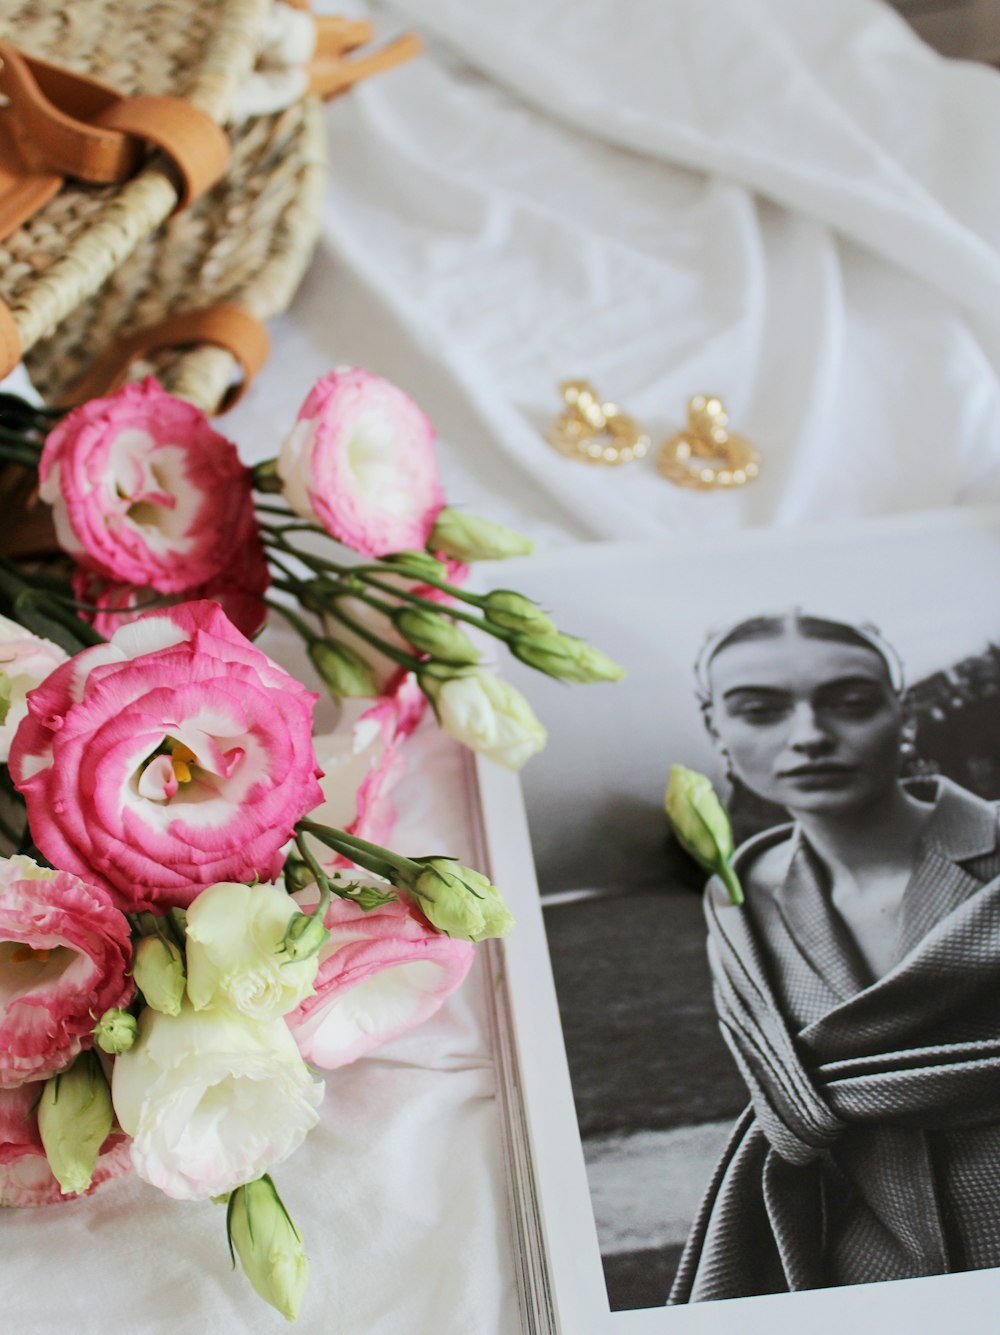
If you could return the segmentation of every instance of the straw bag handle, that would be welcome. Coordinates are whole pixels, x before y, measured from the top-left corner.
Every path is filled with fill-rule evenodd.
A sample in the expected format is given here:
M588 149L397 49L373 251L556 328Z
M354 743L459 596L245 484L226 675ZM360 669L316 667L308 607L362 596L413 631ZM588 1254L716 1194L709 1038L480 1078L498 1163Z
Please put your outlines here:
M242 373L241 380L229 386L215 412L225 412L237 402L265 362L269 351L270 341L264 325L244 308L233 303L222 302L210 307L173 313L114 342L101 354L84 375L61 396L60 407L70 407L110 393L124 382L133 363L154 353L200 345L220 347L231 355Z

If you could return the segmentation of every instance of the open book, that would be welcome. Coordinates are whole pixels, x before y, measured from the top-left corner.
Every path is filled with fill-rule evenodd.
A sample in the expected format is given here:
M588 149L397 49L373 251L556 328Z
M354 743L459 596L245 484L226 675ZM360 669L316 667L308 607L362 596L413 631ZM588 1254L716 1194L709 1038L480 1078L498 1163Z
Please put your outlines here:
M484 855L519 919L516 933L492 954L498 1060L524 1330L579 1335L606 1332L793 1332L995 1330L1000 1302L1000 1180L1000 848L1000 514L969 511L889 518L825 530L757 532L697 543L601 545L552 553L517 569L517 585L627 667L626 681L577 693L526 671L511 674L550 727L550 745L519 781L487 764L479 767ZM737 910L716 884L705 899L706 876L672 839L662 800L672 763L708 774L730 812L747 903Z

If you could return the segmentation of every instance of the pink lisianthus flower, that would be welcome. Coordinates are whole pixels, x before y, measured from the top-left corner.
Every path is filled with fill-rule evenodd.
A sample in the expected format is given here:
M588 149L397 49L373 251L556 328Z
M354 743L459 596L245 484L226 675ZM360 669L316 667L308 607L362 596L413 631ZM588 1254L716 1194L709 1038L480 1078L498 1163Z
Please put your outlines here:
M389 840L396 816L391 794L406 767L403 745L421 718L427 702L411 674L398 675L390 692L373 700L347 699L341 702L341 712L336 730L314 739L317 758L324 773L321 782L324 802L312 815L312 820L346 830L373 843L385 844ZM315 851L325 865L342 866L345 862L319 846Z
M148 614L117 632L110 642L78 653L28 697L29 713L15 736L10 759L11 776L25 799L34 840L51 862L85 876L108 889L117 904L127 910L188 905L202 888L220 881L274 880L282 867L282 850L297 820L323 800L310 734L314 696L239 633L215 604L203 600Z
M358 369L340 369L321 378L312 389L282 447L277 463L286 501L297 514L316 521L335 538L360 553L371 556L424 547L445 500L434 450L434 429L428 418L404 392L385 380Z
M173 593L196 588L219 575L232 558L234 535L242 535L253 521L251 473L240 461L234 445L214 430L203 413L191 403L170 396L151 378L127 385L109 398L92 400L66 416L47 437L39 465L40 496L52 506L58 542L82 564L108 580Z
M109 581L80 565L73 573L73 587L77 600L98 610L80 613L104 638L110 639L122 626L140 618L153 600L163 605L207 599L218 603L227 617L247 639L256 636L264 625L267 611L264 596L270 584L270 575L254 515L249 511L246 535L234 540L232 559L222 571L199 587L173 595L161 595L154 588Z
M320 964L314 984L315 992L284 1018L305 1060L318 1067L329 1070L351 1062L378 1045L412 1029L430 1017L465 978L476 950L471 943L436 932L410 902L395 902L369 911L336 896L328 908L325 923L331 934L320 951ZM315 886L294 896L305 910L317 900ZM387 887L362 873L350 874L344 880Z
M83 1048L90 1046L95 1019L106 1010L129 1003L134 989L128 970L132 958L128 922L103 889L85 883L69 872L42 868L25 856L0 860L0 1088L13 1088L25 1082L44 1079L67 1068Z
M22 1085L14 1089L0 1089L0 1207L26 1207L56 1204L77 1198L63 1193L48 1164L40 1137L35 1109L43 1088L42 1081ZM116 1130L111 1133L102 1145L90 1187L83 1195L90 1195L104 1182L128 1172L131 1166L128 1137Z
M57 645L32 633L13 621L0 616L0 763L6 763L12 738L20 722L27 713L26 695L67 659L66 653Z

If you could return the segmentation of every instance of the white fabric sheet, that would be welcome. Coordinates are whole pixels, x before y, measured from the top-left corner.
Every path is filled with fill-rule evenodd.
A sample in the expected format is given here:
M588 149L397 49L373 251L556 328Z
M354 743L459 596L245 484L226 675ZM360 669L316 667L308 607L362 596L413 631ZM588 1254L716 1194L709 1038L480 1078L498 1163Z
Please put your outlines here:
M225 426L252 460L274 454L312 380L339 362L363 365L407 387L436 421L450 499L530 531L541 546L584 539L718 531L1000 498L1000 76L984 68L941 61L876 0L505 0L396 0L370 10L382 35L411 24L429 36L428 56L330 105L331 173L320 252L290 315L274 324L274 358ZM331 1076L321 1129L276 1177L309 1243L314 1275L299 1328L356 1335L507 1335L518 1328L480 970L424 1029ZM221 1208L171 1204L134 1181L113 1185L90 1201L6 1218L6 1318L11 1330L76 1331L278 1330L282 1324L227 1267ZM557 456L542 439L561 379L583 375L649 425L656 441L683 425L686 398L700 391L722 394L735 428L758 443L765 461L759 482L735 494L689 494L660 479L652 457L620 470L595 470ZM396 845L413 853L446 848L467 856L468 824L456 749L428 729L415 740Z

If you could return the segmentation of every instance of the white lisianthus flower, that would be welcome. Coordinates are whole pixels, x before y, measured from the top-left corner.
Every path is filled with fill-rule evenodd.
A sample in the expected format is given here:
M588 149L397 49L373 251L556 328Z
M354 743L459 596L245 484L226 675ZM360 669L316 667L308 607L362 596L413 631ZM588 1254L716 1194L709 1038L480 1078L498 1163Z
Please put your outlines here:
M523 695L501 677L484 670L474 670L442 681L427 677L422 678L421 685L433 704L440 726L457 740L511 770L517 770L532 756L544 748L548 735Z
M290 919L302 911L285 891L268 884L249 885L224 881L202 891L188 908L186 925L187 995L195 1011L224 1005L256 1021L272 1021L295 1009L306 997L311 996L318 966L317 957L291 962L281 948Z
M258 1023L225 1009L196 1012L187 1003L176 1018L147 1008L139 1017L139 1039L132 1048L116 1057L112 1080L112 1097L119 1124L132 1138L131 1155L136 1174L174 1199L200 1200L218 1196L258 1177L293 1154L316 1123L324 1086L311 1076L283 1019Z

